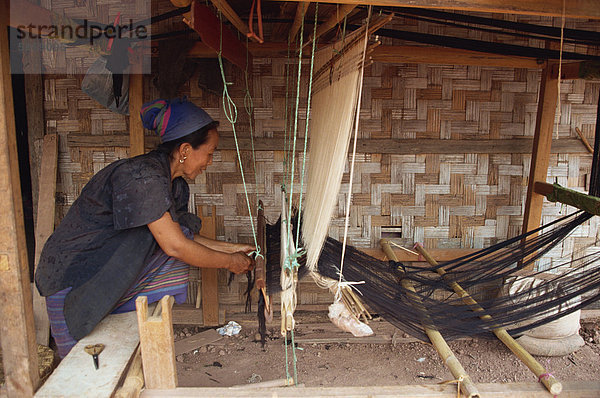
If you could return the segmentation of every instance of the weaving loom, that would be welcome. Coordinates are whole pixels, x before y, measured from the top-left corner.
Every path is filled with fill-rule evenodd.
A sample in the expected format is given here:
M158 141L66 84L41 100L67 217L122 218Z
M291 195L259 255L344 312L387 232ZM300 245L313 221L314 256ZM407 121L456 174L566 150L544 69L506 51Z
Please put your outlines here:
M392 261L388 264L346 245L346 232L342 243L326 236L329 223L336 205L352 131L357 131L362 75L361 57L366 53L366 28L347 37L346 41L353 44L322 52L315 57L314 93L310 123L310 146L305 209L302 213L302 190L300 194L299 214L292 218L292 195L284 196L282 217L278 223L267 227L266 293L272 294L282 290L282 334L293 330L293 311L295 307L295 287L298 279L309 274L320 287L327 288L335 295L335 303L343 303L356 321L361 315L366 322L369 313L357 298L356 290L369 307L397 327L424 341L431 339L432 331L451 339L493 332L497 335L516 323L521 325L511 331L513 335L557 319L582 308L600 298L600 267L596 266L600 253L582 254L576 259L553 265L542 272L527 271L545 254L593 215L581 211L547 225L456 260L429 267L412 267ZM482 285L493 286L499 291L505 281L525 273L532 279L544 273L544 281L525 293L480 298L476 301L467 293ZM600 130L597 122L595 148L590 189L590 195L599 196L598 181ZM548 376L549 382L542 381L553 394L561 390L560 384ZM268 296L263 289L259 304L259 319ZM347 232L351 193L346 206L346 228ZM539 378L545 373L534 367L529 366ZM260 330L264 333L265 323L262 317ZM350 182L353 174L353 160L350 169ZM474 390L465 395L477 396Z

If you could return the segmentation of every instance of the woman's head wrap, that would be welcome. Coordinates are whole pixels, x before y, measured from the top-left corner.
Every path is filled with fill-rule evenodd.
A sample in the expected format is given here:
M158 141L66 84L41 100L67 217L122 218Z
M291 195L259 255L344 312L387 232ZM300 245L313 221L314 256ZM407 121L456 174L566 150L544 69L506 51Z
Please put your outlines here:
M141 119L144 127L154 131L160 136L162 142L166 142L178 139L194 132L214 122L212 118L202 109L185 99L178 98L170 100L158 99L144 104L140 112Z

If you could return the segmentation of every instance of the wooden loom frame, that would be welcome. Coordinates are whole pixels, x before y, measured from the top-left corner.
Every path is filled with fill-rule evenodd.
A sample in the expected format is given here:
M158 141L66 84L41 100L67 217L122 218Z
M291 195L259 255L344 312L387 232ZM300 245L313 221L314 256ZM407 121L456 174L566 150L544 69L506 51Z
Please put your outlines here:
M9 177L0 179L0 205L5 216L0 222L7 235L0 249L0 294L6 304L0 307L1 318L11 322L1 330L4 363L7 376L5 388L9 396L30 396L37 388L38 382L31 291L27 279L24 229L21 219L21 196L18 180L17 154L15 142L15 130L11 87L7 30L9 11L9 0L1 0L0 8L0 174ZM546 178L549 158L552 129L542 127L553 123L556 104L556 95L552 98L553 87L558 75L556 69L549 65L544 70L533 148L532 168L530 173L524 230L530 230L539 225L543 196L534 191L533 184ZM389 0L341 0L340 3L353 4L372 4L396 6L414 6L426 8L440 8L487 12L506 12L528 14L561 16L562 0L532 1L488 1L478 0L464 1L446 0L433 2L426 0L413 1ZM431 392L431 386L410 386L402 388L371 387L361 390L373 394L407 394L411 396L454 396L452 392ZM600 18L600 8L597 0L583 0L568 9L567 17L581 17ZM131 154L143 153L144 144L143 130L138 118L131 118ZM136 75L130 85L130 105L134 109L141 105L142 95L141 75ZM592 391L600 391L600 385L588 382L588 387L576 388L583 383L565 383L565 389L584 396ZM223 396L250 395L246 390L234 391L224 388ZM316 389L306 388L303 393L318 395L332 392L326 389ZM480 385L481 392L491 392L499 385ZM519 391L530 396L537 396L538 392L523 387ZM281 396L294 396L293 388L279 392ZM214 389L203 389L208 394L222 394ZM576 78L563 69L564 79ZM342 395L350 394L349 390L337 389ZM181 389L173 389L172 393L186 393ZM29 107L37 98L27 99ZM28 116L35 117L35 112L28 112ZM409 62L419 62L414 58ZM39 79L31 85L39 84ZM359 390L352 387L352 392Z

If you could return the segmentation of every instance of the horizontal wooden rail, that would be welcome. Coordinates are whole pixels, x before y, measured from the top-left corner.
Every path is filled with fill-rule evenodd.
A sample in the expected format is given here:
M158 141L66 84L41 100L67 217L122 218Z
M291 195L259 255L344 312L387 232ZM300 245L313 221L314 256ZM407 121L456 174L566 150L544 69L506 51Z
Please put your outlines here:
M442 140L438 139L359 139L357 143L357 152L362 153L396 154L400 155L407 154L457 154L466 153L489 154L509 153L518 154L531 154L533 141L530 137L521 139ZM129 147L129 137L125 135L108 135L68 134L67 139L69 147ZM575 138L554 140L552 144L551 153L559 153L588 154L587 149L581 141ZM284 138L255 138L254 143L255 150L263 151L284 150ZM221 131L219 150L235 150L234 140L227 131ZM155 148L159 142L157 136L146 136L145 142L147 148ZM250 138L238 138L241 150L251 150Z

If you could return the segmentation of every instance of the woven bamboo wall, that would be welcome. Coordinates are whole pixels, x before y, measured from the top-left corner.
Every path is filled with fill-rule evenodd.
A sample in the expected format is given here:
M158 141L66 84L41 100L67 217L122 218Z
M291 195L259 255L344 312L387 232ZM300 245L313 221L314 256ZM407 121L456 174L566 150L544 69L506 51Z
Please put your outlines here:
M361 247L377 247L383 226L402 226L402 236L397 242L407 246L422 241L426 247L451 248L481 248L520 233L531 155L509 153L485 154L470 153L405 155L365 153L358 156L354 178L349 243ZM360 138L439 139L504 139L533 136L540 77L540 70L454 66L374 64L366 68L361 109ZM82 75L44 76L46 131L60 134L59 183L57 189L59 221L91 176L112 161L127 156L127 148L111 138L128 135L128 118L105 110L80 91ZM219 239L252 242L252 234L236 151L216 151L213 165L191 185L191 208L216 205L217 213L217 235ZM253 130L255 138L280 138L285 135L286 59L255 59L250 79L254 108ZM257 197L263 200L267 218L274 222L279 216L281 205L280 189L283 179L283 148L256 152L256 174L248 147L241 157L251 206L254 210ZM600 81L568 80L561 83L561 105L555 134L558 139L574 138L577 126L592 141ZM561 153L551 155L548 181L579 190L588 190L591 155ZM542 264L561 260L572 253L598 241L598 217L594 217L553 250ZM221 99L198 88L196 74L180 91L205 109L212 117L221 121L220 131L223 137L231 136L233 128L221 109ZM226 71L231 95L238 107L238 121L234 127L239 136L248 137L250 122L242 104L246 92L243 72L227 64ZM221 275L220 303L238 307L243 301L245 277L238 277L228 287L224 271ZM330 236L340 238L343 231L343 214L349 183L347 173L338 198L339 207L330 227ZM330 295L307 282L300 287L299 302L305 304L330 303ZM547 222L571 210L546 202L542 221ZM158 93L148 77L145 84L145 100L156 98ZM304 117L307 92L304 84L300 101L300 116ZM600 30L600 25L578 21L576 28ZM84 138L69 145L69 135L89 136L89 142ZM527 17L518 20L553 23L550 19ZM427 26L420 23L411 25L411 29L431 32ZM106 136L108 144L99 146L91 139ZM473 33L474 37L486 39L485 34ZM308 65L302 65L305 77ZM302 121L298 131L305 131Z

